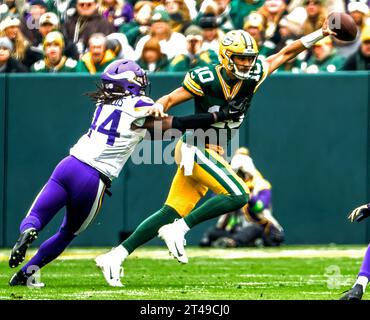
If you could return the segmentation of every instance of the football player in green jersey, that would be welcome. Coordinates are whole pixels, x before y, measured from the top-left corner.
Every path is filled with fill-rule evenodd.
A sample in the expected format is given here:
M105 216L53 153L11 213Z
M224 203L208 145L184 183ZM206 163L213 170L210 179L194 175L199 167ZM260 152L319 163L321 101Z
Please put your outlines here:
M106 254L100 255L95 259L97 266L101 268L107 283L120 284L120 279L111 280L111 274L119 274L122 262L138 247L158 235L164 240L171 254L181 263L187 263L188 259L184 250L185 234L197 224L242 207L249 201L249 188L234 171L222 156L232 134L242 123L244 116L240 116L237 120L220 122L213 125L214 134L210 136L204 135L202 143L195 134L185 134L178 142L175 152L175 158L179 166L171 186L168 197L163 207L143 221L129 238ZM263 60L258 58L258 49L255 40L244 30L234 30L227 33L221 41L219 47L219 64L190 70L186 75L181 87L160 98L150 111L153 116L164 116L169 109L187 100L194 99L195 105L195 113L213 112L227 108L230 112L244 110L244 115L250 105L253 95L267 77L279 67L326 36L335 35L328 27L328 21L325 21L322 28L291 43L275 54ZM216 195L194 210L194 208L210 188ZM224 139L224 130L228 133Z

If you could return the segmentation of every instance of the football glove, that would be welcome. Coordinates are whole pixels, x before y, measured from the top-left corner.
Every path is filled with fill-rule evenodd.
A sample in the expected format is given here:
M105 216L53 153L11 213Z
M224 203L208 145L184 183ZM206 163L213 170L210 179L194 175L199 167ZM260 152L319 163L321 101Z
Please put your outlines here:
M233 121L240 121L240 117L242 117L243 116L250 105L250 101L249 97L248 97L236 100L231 100L228 104L226 108L222 108L219 112L217 112L218 121L232 120Z
M370 204L365 204L353 210L348 217L348 219L352 222L354 222L356 220L358 222L360 222L366 218L370 216Z

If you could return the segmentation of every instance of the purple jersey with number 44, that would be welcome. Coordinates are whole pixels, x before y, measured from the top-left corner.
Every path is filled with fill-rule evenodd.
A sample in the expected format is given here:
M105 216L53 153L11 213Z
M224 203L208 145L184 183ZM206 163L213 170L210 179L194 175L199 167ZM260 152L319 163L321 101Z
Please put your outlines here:
M153 100L145 96L128 96L117 100L109 104L97 104L92 123L88 132L80 138L78 142L70 149L70 154L77 158L81 161L93 167L107 176L111 179L117 178L124 165L134 150L136 145L142 140L146 133L146 129L141 129L131 130L131 124L134 123L140 126L145 120L147 109L154 104Z

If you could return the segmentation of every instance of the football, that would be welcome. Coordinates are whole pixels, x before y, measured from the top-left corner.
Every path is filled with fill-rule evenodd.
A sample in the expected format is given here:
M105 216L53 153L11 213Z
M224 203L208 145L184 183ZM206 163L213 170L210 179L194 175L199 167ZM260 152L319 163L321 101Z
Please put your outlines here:
M353 19L350 15L345 13L334 12L329 15L328 20L328 27L337 34L336 38L343 41L352 41L356 38L357 34L357 27Z

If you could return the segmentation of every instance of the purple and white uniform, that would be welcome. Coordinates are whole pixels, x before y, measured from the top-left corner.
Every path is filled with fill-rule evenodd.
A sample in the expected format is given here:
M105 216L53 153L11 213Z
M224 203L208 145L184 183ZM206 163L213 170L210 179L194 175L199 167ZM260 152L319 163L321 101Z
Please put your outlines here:
M146 129L131 130L131 124L134 123L140 126L145 120L147 108L154 103L152 99L141 95L123 97L109 104L97 104L92 123L88 132L80 138L78 142L70 149L70 155L62 160L57 166L46 184L36 198L20 227L20 233L31 227L41 231L61 208L66 207L66 213L61 227L57 233L41 245L37 253L22 269L26 273L29 266L35 266L42 267L60 255L73 239L77 235L86 229L95 218L102 204L107 182L102 180L102 174L109 179L108 183L119 175L124 165L134 150L135 146L142 140L146 133Z

